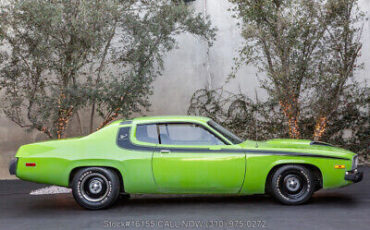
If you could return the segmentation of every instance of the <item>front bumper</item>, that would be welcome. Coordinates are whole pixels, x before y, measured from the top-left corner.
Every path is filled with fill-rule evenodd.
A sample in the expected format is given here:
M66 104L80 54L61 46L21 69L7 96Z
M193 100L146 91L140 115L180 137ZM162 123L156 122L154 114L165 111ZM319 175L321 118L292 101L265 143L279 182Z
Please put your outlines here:
M18 158L14 158L16 159L12 159L10 162L9 167L9 173L12 175L16 175L16 171L17 167Z
M353 169L355 170L347 171L345 174L345 180L348 180L353 182L356 183L360 182L363 178L363 172L359 172L357 169Z

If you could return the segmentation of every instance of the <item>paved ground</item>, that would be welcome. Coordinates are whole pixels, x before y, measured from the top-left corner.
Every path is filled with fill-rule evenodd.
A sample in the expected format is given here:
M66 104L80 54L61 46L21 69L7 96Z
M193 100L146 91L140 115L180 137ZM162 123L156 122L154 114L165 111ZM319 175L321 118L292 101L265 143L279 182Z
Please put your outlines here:
M29 195L29 191L46 186L16 180L0 181L0 229L111 229L122 229L126 228L141 229L243 229L251 228L256 229L262 228L269 229L292 229L296 230L313 229L337 230L342 229L370 229L370 167L361 169L366 172L363 182L344 188L317 192L309 204L300 206L282 206L266 196L231 197L219 196L156 196L150 195L134 196L129 200L120 200L112 209L97 211L90 211L80 208L75 202L71 194L41 195L35 196Z

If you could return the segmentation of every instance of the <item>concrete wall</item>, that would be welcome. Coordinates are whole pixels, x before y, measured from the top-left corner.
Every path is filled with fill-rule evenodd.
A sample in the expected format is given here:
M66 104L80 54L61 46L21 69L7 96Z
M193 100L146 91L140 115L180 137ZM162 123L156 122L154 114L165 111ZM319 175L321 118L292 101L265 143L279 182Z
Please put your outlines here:
M236 22L227 10L232 5L226 0L198 0L189 4L197 10L209 14L214 25L218 28L217 39L212 48L208 49L205 41L190 35L182 35L178 37L179 48L168 54L165 59L165 70L163 76L157 79L154 84L154 94L151 98L152 105L151 110L147 115L165 115L186 114L187 109L192 94L195 90L206 87L217 88L224 84L233 64L233 57L237 55L237 50L242 43L239 29L235 26ZM23 144L45 139L44 135L37 132L27 132L21 129L9 121L2 115L0 115L0 178L11 178L7 171L9 158L13 157L18 147ZM240 88L243 93L253 96L256 88L258 89L258 80L256 74L256 70L252 65L241 69L238 73L237 79L232 81L224 87L230 91L235 91ZM365 69L355 74L356 78L362 81L366 79L370 82L370 24L367 20L364 27L363 42L363 47L361 60L365 65ZM360 7L370 18L370 0L360 0ZM259 89L259 96L264 97L265 93ZM72 130L77 129L72 126Z

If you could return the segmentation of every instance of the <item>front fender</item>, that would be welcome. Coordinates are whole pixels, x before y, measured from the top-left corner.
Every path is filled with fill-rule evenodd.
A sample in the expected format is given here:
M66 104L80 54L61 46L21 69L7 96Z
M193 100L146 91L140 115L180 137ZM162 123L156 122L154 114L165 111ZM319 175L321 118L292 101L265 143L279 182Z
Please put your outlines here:
M270 155L247 154L247 164L245 180L240 193L243 194L261 194L265 193L265 189L266 181L270 172L274 167L278 167L279 165L294 164L304 164L311 165L317 167L320 171L322 175L322 181L324 189L344 186L351 183L345 180L344 181L345 171L351 168L351 162L347 160L334 159L311 157L288 156ZM337 169L333 166L341 164L345 165L345 169Z

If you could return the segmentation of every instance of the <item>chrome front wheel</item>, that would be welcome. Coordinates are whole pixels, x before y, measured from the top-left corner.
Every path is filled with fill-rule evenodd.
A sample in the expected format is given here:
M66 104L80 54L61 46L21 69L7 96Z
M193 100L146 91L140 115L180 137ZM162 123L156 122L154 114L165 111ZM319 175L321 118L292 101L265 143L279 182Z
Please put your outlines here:
M314 190L313 181L313 175L308 169L303 166L299 165L286 165L277 169L273 175L270 183L271 187L271 192L274 197L279 201L284 204L292 205L296 205L304 203L308 201L312 195Z

